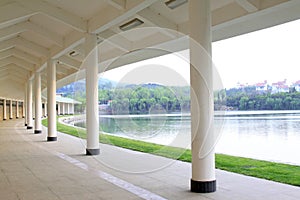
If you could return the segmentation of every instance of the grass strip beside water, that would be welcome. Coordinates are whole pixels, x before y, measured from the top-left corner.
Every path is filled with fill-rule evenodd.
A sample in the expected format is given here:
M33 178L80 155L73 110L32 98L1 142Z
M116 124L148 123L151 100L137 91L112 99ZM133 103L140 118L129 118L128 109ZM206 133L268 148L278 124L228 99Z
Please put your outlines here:
M222 154L216 154L216 168L232 172L279 182L296 186L300 186L300 166L296 166L252 159L226 155ZM180 148L161 145L114 136L110 135L102 134L101 135L98 140L102 143L116 146L136 151L148 153L161 156L186 162L191 162L191 150L187 149ZM85 139L86 137L86 130L65 125L58 122L57 125L57 131ZM47 126L47 120L45 118L42 122L43 126Z

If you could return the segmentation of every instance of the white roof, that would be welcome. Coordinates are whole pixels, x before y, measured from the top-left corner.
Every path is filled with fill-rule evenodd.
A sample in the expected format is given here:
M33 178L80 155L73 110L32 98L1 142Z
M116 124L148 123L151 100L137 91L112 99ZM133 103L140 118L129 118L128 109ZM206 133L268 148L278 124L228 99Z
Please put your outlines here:
M77 104L81 104L81 102L75 100L70 98L64 97L60 95L56 95L56 102L63 103Z

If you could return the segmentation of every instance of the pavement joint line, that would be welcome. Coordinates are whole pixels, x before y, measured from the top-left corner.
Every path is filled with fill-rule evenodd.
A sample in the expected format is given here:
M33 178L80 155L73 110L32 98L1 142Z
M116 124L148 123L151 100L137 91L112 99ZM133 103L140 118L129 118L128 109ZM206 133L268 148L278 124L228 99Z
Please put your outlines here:
M63 160L68 162L73 165L82 169L88 172L90 172L96 175L100 178L107 181L108 182L133 194L143 199L148 200L167 200L167 199L160 196L147 190L137 186L122 179L121 179L103 171L90 168L88 165L78 160L60 152L57 152L46 148L38 144L34 143L35 142L22 135L16 129L16 132L28 142L50 153Z

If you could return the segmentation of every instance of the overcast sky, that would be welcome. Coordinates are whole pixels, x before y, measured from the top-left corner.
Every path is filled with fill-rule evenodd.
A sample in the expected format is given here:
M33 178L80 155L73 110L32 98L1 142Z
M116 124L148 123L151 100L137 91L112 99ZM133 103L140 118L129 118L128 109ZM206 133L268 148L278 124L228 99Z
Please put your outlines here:
M224 88L234 87L239 82L252 84L266 80L270 83L287 79L292 82L300 79L300 20L292 22L232 38L213 43L213 61L220 75ZM151 82L166 85L185 85L189 84L189 64L187 61L188 56L187 52L182 52L185 57L174 55L169 55L156 58L129 65L107 72L101 76L117 82L141 84Z

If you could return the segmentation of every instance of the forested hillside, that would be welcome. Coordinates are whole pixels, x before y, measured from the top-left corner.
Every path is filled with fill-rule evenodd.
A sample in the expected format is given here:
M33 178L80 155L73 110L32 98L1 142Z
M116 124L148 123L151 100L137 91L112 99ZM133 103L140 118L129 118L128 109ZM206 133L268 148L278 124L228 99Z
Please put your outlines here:
M101 79L99 82L99 104L109 104L110 108L114 113L125 114L134 114L157 113L165 112L169 113L174 112L189 112L190 106L190 86L182 87L167 87L156 84L132 85L119 85L106 79ZM255 90L255 87L247 87L242 89L237 89L235 88L226 90L216 91L214 93L215 110L300 110L300 93L291 88L290 92L282 93L259 92ZM62 88L57 91L58 93L62 93L66 96L81 101L84 107L86 101L85 90L85 81L78 81Z

